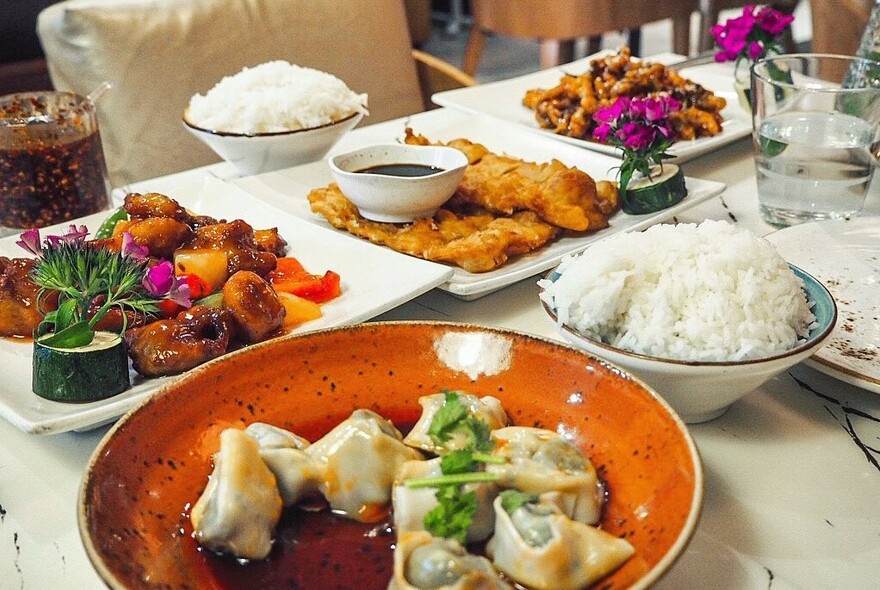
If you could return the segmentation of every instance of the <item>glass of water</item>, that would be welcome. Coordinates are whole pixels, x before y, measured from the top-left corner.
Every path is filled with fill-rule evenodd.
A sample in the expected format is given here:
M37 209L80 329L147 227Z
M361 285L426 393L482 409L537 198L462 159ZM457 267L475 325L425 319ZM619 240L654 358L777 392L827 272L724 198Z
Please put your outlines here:
M859 214L865 204L868 188L877 165L880 134L880 62L855 57L818 54L786 54L755 62L751 71L754 149L760 212L765 222L781 227L814 220L847 218Z

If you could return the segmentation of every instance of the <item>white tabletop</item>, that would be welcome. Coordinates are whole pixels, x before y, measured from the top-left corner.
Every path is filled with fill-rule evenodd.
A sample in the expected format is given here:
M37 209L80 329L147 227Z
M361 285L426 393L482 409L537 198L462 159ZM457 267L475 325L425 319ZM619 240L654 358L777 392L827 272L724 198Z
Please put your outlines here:
M706 478L705 503L697 532L684 554L656 588L766 589L793 588L880 588L880 395L837 381L805 366L798 366L747 395L715 421L689 426L703 458ZM0 425L0 589L97 588L104 586L91 565L80 541L76 520L77 494L89 457L108 428L43 436L23 433L4 421ZM453 320L506 328L553 338L559 338L539 307L535 276L473 301L464 301L436 289L377 318L385 320ZM750 140L743 140L684 165L687 175L727 183L727 191L677 218L690 223L708 218L732 221L762 235L773 230L758 218ZM880 183L874 183L867 213L880 215ZM226 164L184 173L233 176ZM155 191L182 178L178 175L141 184Z

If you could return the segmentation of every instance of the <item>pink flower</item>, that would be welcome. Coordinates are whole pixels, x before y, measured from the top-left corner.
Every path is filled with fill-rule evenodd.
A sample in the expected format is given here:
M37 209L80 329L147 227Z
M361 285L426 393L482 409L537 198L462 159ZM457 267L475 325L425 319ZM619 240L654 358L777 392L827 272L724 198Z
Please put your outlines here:
M123 255L128 256L135 260L145 260L149 254L149 250L146 246L142 246L136 243L132 235L127 231L125 231L122 236L122 240L121 251Z
M186 308L191 306L189 285L185 281L175 276L173 264L169 261L165 260L149 268L144 277L142 283L147 292L156 297L166 298Z
M143 281L143 285L148 292L155 296L164 296L171 290L174 285L175 276L173 264L166 260L149 268L144 277Z
M765 56L769 52L778 50L778 38L794 20L793 15L786 15L768 6L758 9L753 5L746 5L739 17L729 19L723 24L717 24L712 27L711 31L719 50L714 57L717 62L736 61L743 59L754 61Z
M794 19L794 15L786 15L769 7L766 7L757 14L757 23L761 28L771 35L776 36L781 35Z
M15 242L17 245L36 256L41 256L42 252L41 243L41 239L39 229L35 228L31 228L19 235L20 239Z
M47 245L52 246L56 246L63 243L75 243L82 242L89 233L86 226L82 225L78 227L72 223L63 235L48 235L46 238Z

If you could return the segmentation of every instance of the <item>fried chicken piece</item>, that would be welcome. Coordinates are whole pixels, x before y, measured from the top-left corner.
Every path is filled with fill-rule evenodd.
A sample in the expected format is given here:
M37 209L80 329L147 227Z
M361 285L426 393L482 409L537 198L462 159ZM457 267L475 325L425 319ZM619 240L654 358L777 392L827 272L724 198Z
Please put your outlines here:
M454 264L470 272L486 272L501 266L512 257L531 251L547 243L557 235L557 228L541 220L532 212L520 212L508 217L499 217L488 212L474 208L469 211L455 212L446 208L439 209L433 218L425 218L403 225L370 221L361 216L356 206L346 198L335 183L327 187L313 190L308 196L313 211L326 217L333 226L394 250L429 260Z
M263 341L282 327L285 316L285 309L278 296L269 283L255 273L248 271L238 271L230 277L223 287L223 306L231 311L237 323L240 333L246 342L253 343Z
M194 215L180 205L177 201L166 195L159 193L149 193L145 194L135 193L130 193L125 196L123 207L131 219L160 218L170 218L184 223L193 229L208 225L219 223L215 218L203 215Z
M192 239L194 233L190 226L183 222L172 218L155 217L133 220L125 226L125 230L129 233L136 244L146 247L149 255L158 258L172 259L175 251ZM122 242L122 234L111 237L111 242L104 246L115 251L120 251Z
M35 264L35 259L0 257L0 336L32 336L35 330L43 319L44 312L54 308L56 298L47 298L42 302L38 304L38 294L40 289L30 278L30 274ZM40 305L50 308L41 311Z
M225 251L228 257L227 270L230 276L240 270L250 270L263 277L276 268L277 258L274 253L261 250L257 245L253 228L243 220L235 220L227 223L219 223L198 228L192 238L183 247L192 249L211 248Z
M225 354L228 350L236 332L236 323L232 312L226 309L196 306L179 314L176 318L157 321L144 326L131 329L126 332L125 337L133 367L138 373L146 377L154 377L178 374Z
M507 215L520 211L532 211L541 219L556 226L577 231L594 231L608 226L607 214L598 200L596 181L583 171L565 166L562 162L554 159L550 163L540 164L492 153L483 146L464 139L457 139L445 145L459 149L468 155L469 163L461 183L448 203L453 209L468 204L476 205L490 211ZM405 142L424 145L428 140L421 136L416 136L407 128Z

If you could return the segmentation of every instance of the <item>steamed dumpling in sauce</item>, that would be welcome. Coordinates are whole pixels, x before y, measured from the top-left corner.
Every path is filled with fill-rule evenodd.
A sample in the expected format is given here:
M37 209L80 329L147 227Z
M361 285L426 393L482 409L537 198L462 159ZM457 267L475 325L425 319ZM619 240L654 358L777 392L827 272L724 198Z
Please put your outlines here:
M256 441L242 430L231 428L223 431L220 436L220 449L214 456L214 468L206 488L191 510L191 519L197 541L202 545L217 551L231 554L239 558L256 560L266 558L271 550L274 531L281 515L282 503L273 474L260 457L260 448Z
M423 531L398 533L394 557L393 577L388 587L389 590L512 590L511 586L501 579L497 572L486 558L469 554L457 541L434 537Z
M397 470L406 461L424 459L420 452L403 444L401 434L390 421L369 410L360 409L353 412L350 416L305 450L320 470L319 488L333 510L355 520L371 522L383 517L391 500L391 490Z
M486 546L486 552L492 559L494 566L517 582L535 590L580 590L610 574L634 553L633 547L626 541L602 530L570 519L561 513L556 506L546 503L527 503L515 509L509 515L502 505L502 495L494 501L496 524L494 534Z
M601 509L602 489L594 467L578 448L553 431L537 428L512 426L492 431L492 437L496 444L494 454L508 459L506 464L488 464L486 470L499 476L498 485L504 488L512 488L528 493L547 494L544 500L556 504L564 514L580 522L594 524L599 520Z
M432 422L436 414L446 403L445 393L438 393L419 398L419 403L422 407L422 413L419 419L404 439L405 444L436 454L463 448L467 441L461 436L455 436L441 446L433 440L428 433ZM484 421L490 429L496 429L508 425L508 417L499 400L491 396L478 397L465 392L455 391L459 401L468 409L468 414Z
M392 493L394 526L398 534L408 532L425 530L424 519L426 514L439 505L436 497L437 487L412 488L405 486L403 482L410 479L440 476L442 472L439 457L426 461L409 461L404 463L398 471ZM488 482L464 484L463 493L472 491L476 494L477 509L472 518L472 523L467 531L465 542L472 543L486 540L494 531L494 511L492 503L500 490L494 483Z
M257 422L249 425L244 431L257 442L260 448L260 456L274 475L284 506L291 506L319 492L319 484L322 470L305 451L310 445L308 440L281 428L263 423Z

